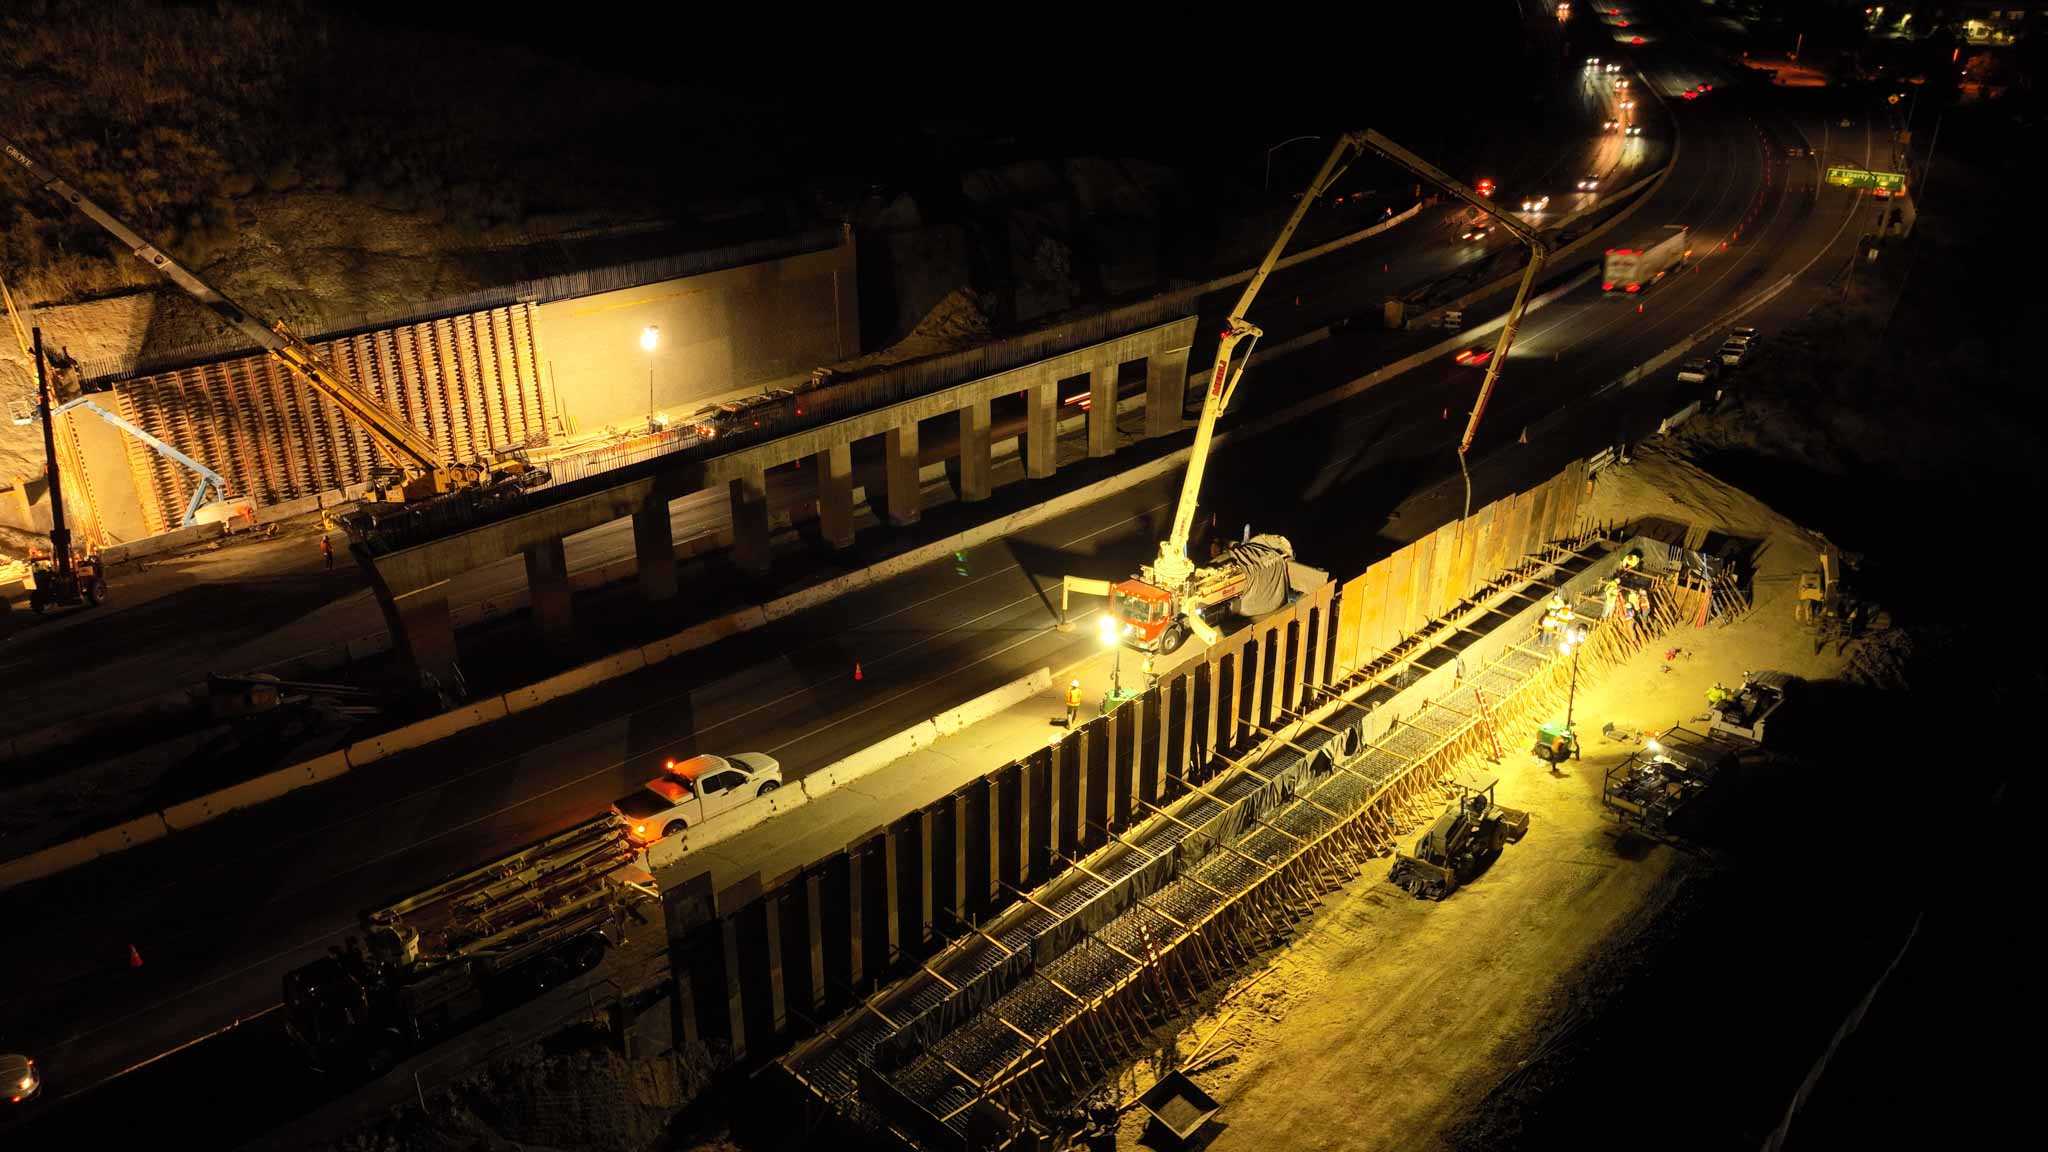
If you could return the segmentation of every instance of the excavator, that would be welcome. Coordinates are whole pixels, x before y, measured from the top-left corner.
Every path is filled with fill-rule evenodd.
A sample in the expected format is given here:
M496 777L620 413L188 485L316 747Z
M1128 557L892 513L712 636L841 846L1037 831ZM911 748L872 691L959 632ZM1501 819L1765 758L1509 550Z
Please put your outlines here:
M407 505L456 492L510 483L526 485L546 476L517 454L502 459L446 464L431 439L337 368L321 359L311 346L278 321L265 324L81 192L5 136L0 136L0 150L43 188L102 227L143 260L232 327L248 336L297 378L338 407L350 421L366 431L375 447L397 473L397 481L373 487L366 498L373 505Z
M1548 244L1532 227L1375 130L1342 134L1230 311L1219 342L1170 535L1160 543L1157 558L1135 577L1117 582L1069 575L1063 577L1061 615L1064 626L1072 592L1109 597L1112 628L1120 643L1145 652L1173 652L1191 634L1212 645L1221 637L1210 619L1228 610L1251 616L1284 604L1292 547L1283 536L1250 536L1206 565L1197 565L1186 552L1217 420L1228 407L1262 330L1247 319L1248 311L1311 206L1341 176L1352 153L1375 156L1398 165L1480 210L1529 247L1531 255L1458 447L1458 458L1465 481L1465 515L1470 515L1471 483L1466 459L1531 292L1549 254Z

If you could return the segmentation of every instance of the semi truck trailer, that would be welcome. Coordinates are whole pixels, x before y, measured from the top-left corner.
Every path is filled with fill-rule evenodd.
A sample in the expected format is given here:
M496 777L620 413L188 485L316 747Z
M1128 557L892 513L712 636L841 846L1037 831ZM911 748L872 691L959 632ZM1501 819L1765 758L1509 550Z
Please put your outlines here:
M1602 292L1640 293L1685 261L1691 254L1689 228L1685 225L1667 224L1638 237L1630 245L1606 249L1602 282Z

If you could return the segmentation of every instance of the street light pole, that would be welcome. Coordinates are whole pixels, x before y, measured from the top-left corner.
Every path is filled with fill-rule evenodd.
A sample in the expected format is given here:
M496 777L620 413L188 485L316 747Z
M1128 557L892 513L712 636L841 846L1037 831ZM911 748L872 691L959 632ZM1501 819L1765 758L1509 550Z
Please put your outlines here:
M1121 700L1120 673L1120 662L1122 646L1119 622L1111 613L1105 611L1099 618L1100 635L1103 645L1113 648L1112 682L1109 701L1114 702Z
M1571 732L1575 702L1576 684L1578 668L1580 641L1575 639L1571 646L1572 666L1568 696L1567 716L1565 723L1566 732Z
M1295 142L1319 140L1319 136L1304 135L1285 140L1269 148L1266 153L1265 180L1265 190L1270 193L1270 175L1271 159L1274 152L1287 145Z
M642 331L640 344L648 354L649 370L649 393L647 419L649 430L655 428L654 413L654 353L658 343L659 335L658 326L648 325Z

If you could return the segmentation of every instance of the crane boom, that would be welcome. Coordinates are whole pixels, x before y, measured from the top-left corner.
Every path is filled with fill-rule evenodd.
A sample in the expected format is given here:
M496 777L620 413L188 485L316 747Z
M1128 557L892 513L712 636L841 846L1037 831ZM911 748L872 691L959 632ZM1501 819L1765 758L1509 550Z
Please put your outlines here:
M372 441L391 463L413 475L430 476L445 470L433 442L342 373L323 363L313 349L280 322L265 324L25 152L11 140L0 135L0 150L30 174L41 186L101 226L142 259L215 314L253 340L309 386L341 408L347 417L370 433Z

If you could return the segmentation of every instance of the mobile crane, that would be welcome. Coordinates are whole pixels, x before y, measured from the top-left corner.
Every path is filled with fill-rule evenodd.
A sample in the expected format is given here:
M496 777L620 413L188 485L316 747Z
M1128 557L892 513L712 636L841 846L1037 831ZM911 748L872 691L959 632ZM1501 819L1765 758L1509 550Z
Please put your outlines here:
M1157 558L1135 577L1118 582L1067 575L1062 580L1062 625L1072 592L1109 597L1114 626L1123 644L1146 651L1172 651L1191 633L1212 645L1220 636L1204 616L1234 607L1249 614L1279 606L1270 599L1275 573L1283 582L1293 549L1282 536L1260 536L1234 547L1209 566L1197 566L1186 553L1216 422L1229 403L1262 330L1245 317L1309 208L1340 176L1349 153L1372 154L1407 169L1493 218L1530 248L1531 256L1458 447L1458 457L1466 488L1465 515L1470 515L1471 485L1466 459L1534 283L1548 257L1549 247L1535 230L1458 181L1374 130L1342 134L1228 314L1217 350L1169 538L1161 541ZM1284 601L1284 582L1277 591Z
M635 852L621 823L609 812L359 915L368 948L353 935L322 958L284 975L285 1030L319 1071L383 1073L408 1052L424 1047L493 1009L535 994L597 966L608 948L624 943L626 920L640 904L660 899L650 876L631 867Z
M365 430L381 455L404 477L398 484L372 488L369 498L374 503L412 503L457 491L531 478L532 466L517 456L498 461L444 464L433 441L339 370L328 363L280 321L266 324L193 273L30 155L9 138L0 135L0 150L49 192L91 219L201 304L254 341L295 376L338 407L349 420Z

